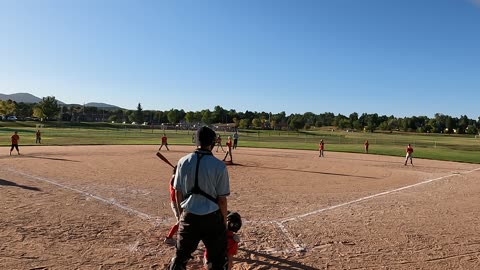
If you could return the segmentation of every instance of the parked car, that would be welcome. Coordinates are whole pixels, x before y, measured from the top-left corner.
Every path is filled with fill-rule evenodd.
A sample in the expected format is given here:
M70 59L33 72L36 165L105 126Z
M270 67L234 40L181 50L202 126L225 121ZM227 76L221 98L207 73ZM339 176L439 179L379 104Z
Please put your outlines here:
M17 121L17 120L16 116L8 116L7 119L9 121Z

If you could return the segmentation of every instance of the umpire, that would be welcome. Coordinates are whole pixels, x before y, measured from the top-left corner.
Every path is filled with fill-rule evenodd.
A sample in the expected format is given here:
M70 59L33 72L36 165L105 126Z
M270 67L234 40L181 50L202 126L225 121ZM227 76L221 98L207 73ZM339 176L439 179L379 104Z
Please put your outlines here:
M216 134L212 129L205 126L197 130L196 136L197 150L179 159L174 185L178 208L181 214L176 247L176 255L170 263L169 270L185 270L192 253L196 250L200 240L203 242L208 252L207 265L208 269L219 270L227 269L226 251L227 247L226 227L227 209L227 197L230 193L228 172L224 163L211 154L215 144Z

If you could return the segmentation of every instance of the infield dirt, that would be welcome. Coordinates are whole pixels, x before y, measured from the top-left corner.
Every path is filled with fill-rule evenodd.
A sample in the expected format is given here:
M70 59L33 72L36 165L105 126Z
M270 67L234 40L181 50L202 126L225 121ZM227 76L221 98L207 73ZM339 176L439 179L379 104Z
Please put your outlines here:
M403 158L362 154L333 153L326 151L323 159L314 151L239 148L233 151L234 164L228 166L231 182L229 209L240 213L245 223L239 233L241 237L240 250L234 261L234 269L480 269L480 209L480 165L415 159L415 167L403 165ZM3 147L5 155L0 157L0 228L0 269L163 269L174 254L174 247L163 244L162 239L175 220L170 208L168 185L172 169L155 156L158 146L146 146L126 146L20 147L22 155L8 156L8 149ZM161 151L173 164L194 147L170 145L171 151ZM200 246L188 269L200 269L202 250ZM214 153L220 160L225 153Z

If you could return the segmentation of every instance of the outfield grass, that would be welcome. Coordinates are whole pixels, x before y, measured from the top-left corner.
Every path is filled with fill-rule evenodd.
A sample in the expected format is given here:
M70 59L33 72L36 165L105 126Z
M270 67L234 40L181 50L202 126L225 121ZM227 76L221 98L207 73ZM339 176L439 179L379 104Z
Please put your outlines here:
M265 131L240 130L239 147L250 147L288 149L318 150L318 143L322 138L325 142L325 151L363 153L363 142L368 138L370 145L369 153L374 154L396 156L403 156L407 144L411 143L415 149L415 158L421 158L476 163L480 163L480 140L472 136L433 134L372 133L318 130L303 132ZM112 144L135 145L159 145L163 130L150 128L145 126L139 126L103 123L74 123L49 122L39 129L42 131L42 145L95 145ZM38 122L0 122L0 146L10 146L10 137L15 130L19 132L21 146L30 145L35 145L35 132L37 128ZM182 131L166 130L169 144L192 145L192 131L180 130ZM223 138L223 144L232 132L219 131Z

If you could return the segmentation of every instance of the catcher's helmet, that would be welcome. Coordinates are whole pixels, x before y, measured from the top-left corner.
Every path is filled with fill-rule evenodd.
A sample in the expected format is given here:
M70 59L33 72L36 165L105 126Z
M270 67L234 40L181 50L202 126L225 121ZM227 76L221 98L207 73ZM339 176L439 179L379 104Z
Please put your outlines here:
M232 212L227 215L227 228L228 230L236 233L241 228L242 224L241 216L236 212Z
M196 133L196 145L199 146L203 146L201 147L212 145L212 146L215 144L216 134L213 130L206 126L202 126L204 127L199 128Z

